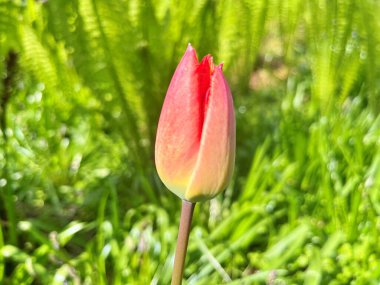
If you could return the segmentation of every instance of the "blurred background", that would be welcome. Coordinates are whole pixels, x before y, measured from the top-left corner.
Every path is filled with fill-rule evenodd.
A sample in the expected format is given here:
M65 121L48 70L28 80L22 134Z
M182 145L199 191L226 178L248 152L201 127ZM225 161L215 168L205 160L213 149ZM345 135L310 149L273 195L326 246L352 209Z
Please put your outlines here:
M156 173L153 152L158 117L170 79L189 42L197 49L199 59L210 52L216 63L224 62L224 70L234 96L237 122L237 157L233 181L226 191L213 200L197 205L190 240L184 284L380 284L380 22L380 3L374 0L240 0L198 0L194 1L146 0L40 0L0 0L0 223L0 284L169 284L179 220L180 200L164 188Z

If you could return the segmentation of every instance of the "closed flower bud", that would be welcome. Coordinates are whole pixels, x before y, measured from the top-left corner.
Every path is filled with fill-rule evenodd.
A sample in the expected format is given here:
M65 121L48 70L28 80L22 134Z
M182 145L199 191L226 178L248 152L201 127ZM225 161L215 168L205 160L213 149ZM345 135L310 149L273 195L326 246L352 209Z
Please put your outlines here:
M210 55L205 56L199 64L195 49L189 45L174 74L167 92L161 113L158 126L155 149L155 160L158 173L165 186L182 199L192 202L198 202L212 198L225 189L232 175L235 157L235 119L231 92L222 72L222 64L215 66Z

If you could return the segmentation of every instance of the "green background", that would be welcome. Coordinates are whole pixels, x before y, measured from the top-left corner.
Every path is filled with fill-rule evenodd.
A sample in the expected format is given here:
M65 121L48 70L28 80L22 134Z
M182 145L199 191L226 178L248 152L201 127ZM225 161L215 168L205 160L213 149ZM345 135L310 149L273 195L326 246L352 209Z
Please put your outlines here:
M376 284L380 281L380 21L380 3L373 0L247 0L243 1L221 0L172 1L166 0L84 0L10 1L0 0L0 195L0 284L169 284L179 220L180 200L164 188L156 173L153 150L158 117L170 79L189 42L195 47L200 58L209 53L213 55L215 63L224 62L224 70L234 96L237 125L237 157L233 180L226 191L213 200L197 205L190 240L184 284Z

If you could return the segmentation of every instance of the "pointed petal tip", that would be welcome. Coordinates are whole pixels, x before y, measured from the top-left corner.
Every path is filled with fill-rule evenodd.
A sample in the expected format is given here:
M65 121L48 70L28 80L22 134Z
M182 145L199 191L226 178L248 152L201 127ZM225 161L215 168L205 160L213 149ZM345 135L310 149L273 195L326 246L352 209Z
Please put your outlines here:
M210 66L214 67L214 65L213 56L209 55L209 58Z
M213 58L212 55L208 54L205 56L204 56L200 63L201 68L203 65L203 67L207 66L209 68L211 75L214 71L215 66L213 62Z
M202 60L202 62L207 62L205 61L210 62L212 63L213 62L213 58L211 54L208 54L204 56Z
M192 43L188 43L187 49L186 49L184 57L185 56L189 56L193 57L196 61L197 63L198 61L198 57L196 51L191 44Z
M194 50L193 45L192 47L191 43L188 43L187 47L187 51L189 51Z

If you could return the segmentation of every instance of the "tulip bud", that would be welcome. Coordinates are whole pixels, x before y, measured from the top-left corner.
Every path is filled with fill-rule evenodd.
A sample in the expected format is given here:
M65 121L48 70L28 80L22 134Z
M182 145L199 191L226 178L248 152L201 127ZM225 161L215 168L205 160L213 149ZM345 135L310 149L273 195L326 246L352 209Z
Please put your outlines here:
M195 49L189 45L173 76L167 92L161 113L158 126L155 149L155 160L158 173L165 186L182 199L192 202L204 201L212 198L225 189L232 175L235 157L235 121L232 96L222 71L222 64L215 66L210 55L205 56L199 64Z

